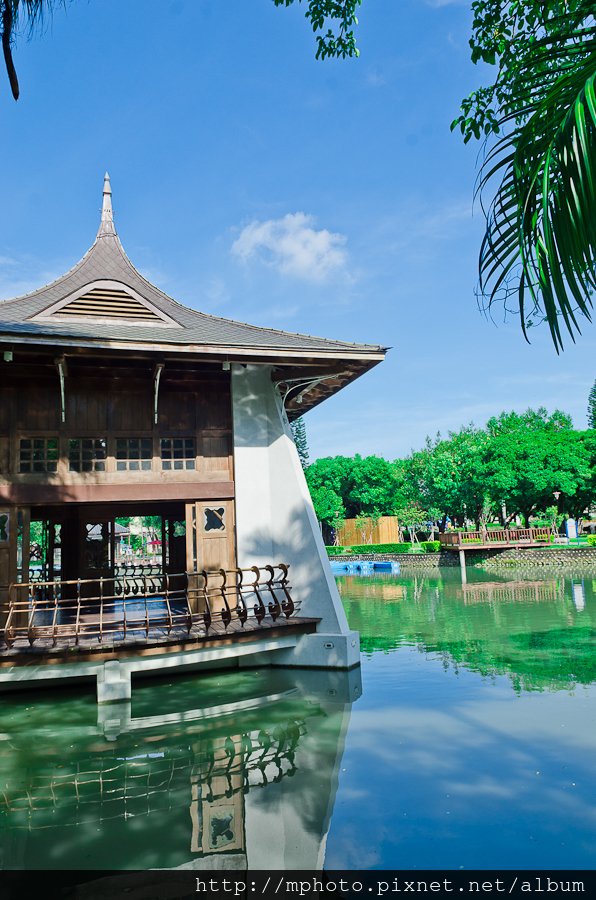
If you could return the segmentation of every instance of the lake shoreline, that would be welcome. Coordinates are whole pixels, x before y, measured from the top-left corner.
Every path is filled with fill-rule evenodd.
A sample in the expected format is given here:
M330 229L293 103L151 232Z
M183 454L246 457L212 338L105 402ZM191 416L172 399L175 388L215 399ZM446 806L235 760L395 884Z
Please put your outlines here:
M596 548L571 548L562 546L555 548L512 548L481 551L468 551L466 558L468 568L512 569L533 568L575 571L586 570L596 573ZM437 553L412 554L408 553L375 553L347 554L330 558L335 561L348 562L371 561L376 562L396 560L404 570L430 569L459 567L459 556L457 551L441 551Z

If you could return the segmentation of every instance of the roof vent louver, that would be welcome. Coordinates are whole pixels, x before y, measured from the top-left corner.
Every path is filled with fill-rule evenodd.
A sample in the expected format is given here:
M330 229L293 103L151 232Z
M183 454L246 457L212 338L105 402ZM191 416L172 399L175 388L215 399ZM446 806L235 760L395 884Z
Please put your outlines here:
M37 314L32 319L89 322L100 324L104 322L118 323L124 325L144 325L174 327L180 327L178 323L158 307L127 285L117 281L107 280L99 280L86 285Z
M162 320L157 314L121 288L101 288L97 287L70 302L59 310L60 316L68 316L100 318L122 318L140 320L152 322L161 322Z

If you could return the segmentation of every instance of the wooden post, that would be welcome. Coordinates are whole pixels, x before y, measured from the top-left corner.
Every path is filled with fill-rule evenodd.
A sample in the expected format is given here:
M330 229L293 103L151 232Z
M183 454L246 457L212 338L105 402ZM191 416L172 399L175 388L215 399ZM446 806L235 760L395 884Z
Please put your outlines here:
M21 581L25 583L29 582L30 556L30 508L26 507L20 509L22 534L21 541Z

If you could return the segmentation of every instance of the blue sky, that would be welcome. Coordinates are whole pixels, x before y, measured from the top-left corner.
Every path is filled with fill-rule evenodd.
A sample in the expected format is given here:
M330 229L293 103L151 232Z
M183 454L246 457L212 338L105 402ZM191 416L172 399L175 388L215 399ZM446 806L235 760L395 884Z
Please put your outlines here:
M596 376L596 333L593 325L558 358L546 330L537 328L528 347L515 317L505 323L499 309L492 324L478 312L474 295L483 218L471 208L478 146L466 145L448 130L462 99L487 75L469 62L470 3L453 0L365 0L360 13L358 60L316 62L314 39L300 7L277 9L270 0L74 0L56 13L41 37L19 39L15 53L22 98L15 104L0 73L2 148L0 238L0 297L7 298L45 283L75 263L92 242L98 225L103 170L111 172L117 228L130 258L143 273L178 301L208 312L261 325L392 347L386 362L305 417L312 456L377 453L392 459L422 445L426 437L473 421L479 425L503 409L563 408L584 428L588 392Z

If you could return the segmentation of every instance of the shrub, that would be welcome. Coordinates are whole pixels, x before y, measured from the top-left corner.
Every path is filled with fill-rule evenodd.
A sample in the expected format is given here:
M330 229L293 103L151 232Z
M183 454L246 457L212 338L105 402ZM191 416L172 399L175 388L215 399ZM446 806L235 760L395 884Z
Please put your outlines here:
M328 556L338 556L342 555L347 552L347 548L342 546L338 546L332 545L334 546L326 546L326 549Z
M596 535L589 535L588 534L587 539L588 546L592 547L596 547Z
M402 543L372 544L355 545L350 548L351 551L355 553L380 553L384 554L393 553L402 553L410 551L412 546L410 542L404 542Z
M439 552L440 548L440 541L424 541L420 543L425 553L430 553Z

